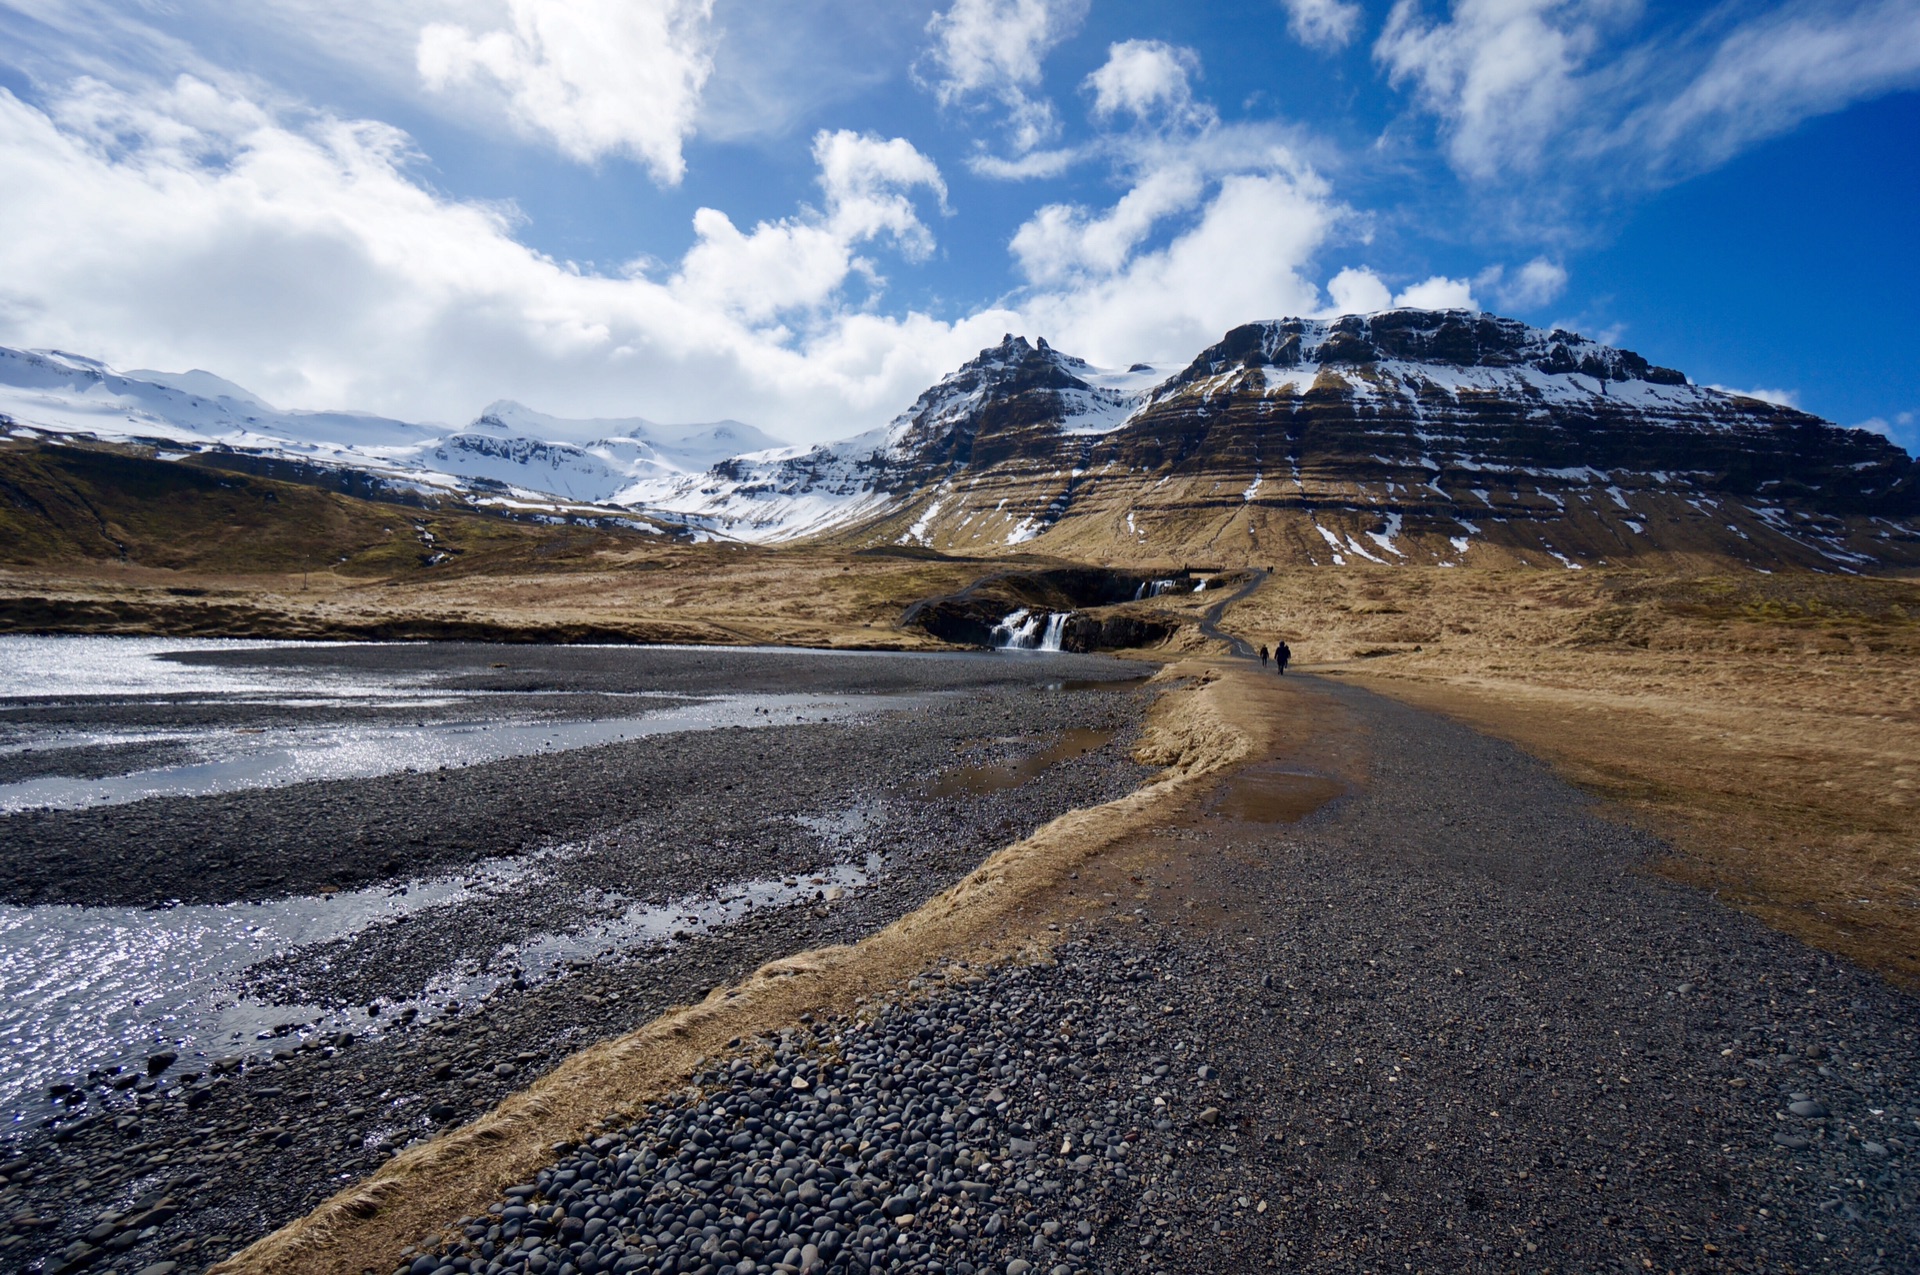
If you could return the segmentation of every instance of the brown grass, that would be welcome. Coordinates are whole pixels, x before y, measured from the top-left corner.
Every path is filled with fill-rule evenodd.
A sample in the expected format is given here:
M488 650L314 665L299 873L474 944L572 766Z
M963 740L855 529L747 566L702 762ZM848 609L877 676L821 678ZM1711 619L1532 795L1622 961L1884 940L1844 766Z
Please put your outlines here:
M1628 571L1484 572L1380 569L1284 572L1232 611L1224 627L1259 642L1284 634L1305 665L1467 721L1521 745L1666 834L1679 851L1660 871L1703 888L1816 946L1840 953L1906 986L1920 986L1920 839L1914 828L1920 778L1920 586L1908 581L1804 575L1672 577Z
M564 539L527 547L481 572L459 565L373 578L337 573L238 573L85 563L50 570L0 569L0 630L184 635L209 634L323 638L389 637L676 642L936 649L944 646L921 631L897 628L900 613L917 598L957 590L986 570L980 562L800 547L770 548L622 541L615 544L583 533L572 547Z
M698 1005L672 1011L627 1036L587 1049L474 1123L405 1151L364 1181L214 1268L223 1274L294 1271L346 1275L386 1268L401 1248L439 1230L551 1161L553 1142L582 1139L684 1084L704 1057L725 1050L730 1041L779 1028L807 1012L851 1012L869 998L896 992L916 973L951 957L1000 959L1019 951L1045 950L1051 934L1033 905L1058 890L1069 874L1129 834L1174 814L1213 776L1277 745L1273 706L1283 689L1240 668L1223 671L1196 663L1167 671L1192 682L1161 697L1137 753L1141 760L1166 767L1155 781L1121 800L1069 813L992 856L975 872L919 909L856 945L827 948L769 963L736 987L716 990Z

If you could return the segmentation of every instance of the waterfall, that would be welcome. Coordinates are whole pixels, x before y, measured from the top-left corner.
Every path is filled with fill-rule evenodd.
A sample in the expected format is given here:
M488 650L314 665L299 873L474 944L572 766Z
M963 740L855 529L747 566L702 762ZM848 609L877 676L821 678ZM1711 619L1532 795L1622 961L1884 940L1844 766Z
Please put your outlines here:
M1036 643L1039 618L1024 608L1011 612L992 628L992 640L994 647L1002 649L1032 649Z
M1150 581L1143 581L1137 586L1133 599L1135 601L1161 596L1173 590L1176 584L1174 579L1155 579Z
M1061 651L1066 623L1072 612L1051 613L1044 617L1044 629L1042 616L1023 608L1010 613L991 629L992 645L998 649Z

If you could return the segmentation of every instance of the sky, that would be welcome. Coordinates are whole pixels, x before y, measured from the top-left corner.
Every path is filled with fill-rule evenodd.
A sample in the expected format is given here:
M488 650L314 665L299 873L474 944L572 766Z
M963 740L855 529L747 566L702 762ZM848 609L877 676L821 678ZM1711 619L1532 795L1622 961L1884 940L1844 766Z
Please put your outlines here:
M280 0L14 0L0 3L0 344L75 351L126 369L213 370L283 407L356 409L457 424L504 397L554 415L744 420L796 443L843 437L885 422L942 375L1009 331L1106 365L1182 365L1235 324L1410 306L1470 306L1615 342L1707 383L1773 398L1920 450L1920 0L1766 0L1695 5L1639 0L874 0Z

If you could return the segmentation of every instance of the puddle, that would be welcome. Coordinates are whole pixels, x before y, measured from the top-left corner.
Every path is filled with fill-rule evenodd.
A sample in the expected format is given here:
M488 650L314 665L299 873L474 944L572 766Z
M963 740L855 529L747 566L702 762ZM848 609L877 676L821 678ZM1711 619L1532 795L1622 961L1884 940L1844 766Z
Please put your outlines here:
M287 1047L307 1035L372 1030L393 1019L394 1005L377 1018L363 1006L274 1004L234 994L249 966L302 947L339 940L429 909L457 907L538 888L553 857L580 850L573 845L534 855L488 861L461 873L325 896L302 896L263 903L188 905L156 910L60 905L32 907L0 906L0 1045L10 1064L0 1075L0 1111L38 1110L48 1086L115 1063L136 1071L147 1056L163 1048L176 1050L195 1072L205 1059ZM530 984L552 975L570 961L661 944L734 923L756 909L834 901L874 880L882 868L878 854L806 875L729 883L712 892L654 904L608 899L618 913L571 931L545 933L497 952L483 964L445 971L411 998L418 1008L476 1001L508 983L516 971Z
M1088 679L1069 679L1046 682L1039 688L1045 691L1073 693L1095 691L1109 691L1114 692L1135 690L1145 686L1152 679L1152 674L1114 680Z
M1113 729L1076 728L1065 731L1059 742L1042 752L1013 763L957 767L944 773L925 792L930 799L958 796L982 796L1025 784L1056 764L1093 752L1109 743L1119 732Z
M507 758L590 747L674 732L844 721L865 713L920 704L918 696L756 694L710 698L688 704L683 696L663 696L674 705L651 713L623 717L558 721L491 720L253 730L223 729L170 733L165 737L190 745L202 760L110 777L50 776L0 785L0 814L35 808L71 809L121 804L152 798L201 796L322 780L370 778L401 772L463 767Z
M1295 823L1348 793L1347 785L1323 775L1284 771L1250 769L1232 777L1209 808L1209 813L1241 822L1273 824Z

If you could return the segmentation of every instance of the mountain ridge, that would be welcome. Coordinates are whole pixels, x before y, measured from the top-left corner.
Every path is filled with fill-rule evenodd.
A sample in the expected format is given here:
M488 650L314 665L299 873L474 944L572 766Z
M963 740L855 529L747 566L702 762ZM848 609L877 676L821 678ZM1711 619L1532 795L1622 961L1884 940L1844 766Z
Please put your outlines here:
M292 438L290 452L317 463L382 469L399 480L466 490L526 509L544 498L633 510L693 534L767 543L813 538L981 555L1030 552L1123 565L1200 559L1232 565L1353 562L1562 566L1657 558L1858 571L1920 564L1920 464L1878 435L1843 428L1791 407L1702 386L1627 349L1481 312L1404 309L1326 319L1283 318L1238 325L1180 367L1108 369L1012 332L936 382L886 424L837 442L786 447L739 421L665 428L637 416L568 422L502 399L462 429L435 430L356 414L275 414L250 395L211 402L189 391L240 387L196 371L133 388L99 362L62 355L65 376L121 379L54 428L99 419L102 403L131 396L157 416L186 398L190 439L228 447L200 418L210 414L298 432L339 428L391 441ZM0 351L0 412L24 395L18 351Z

